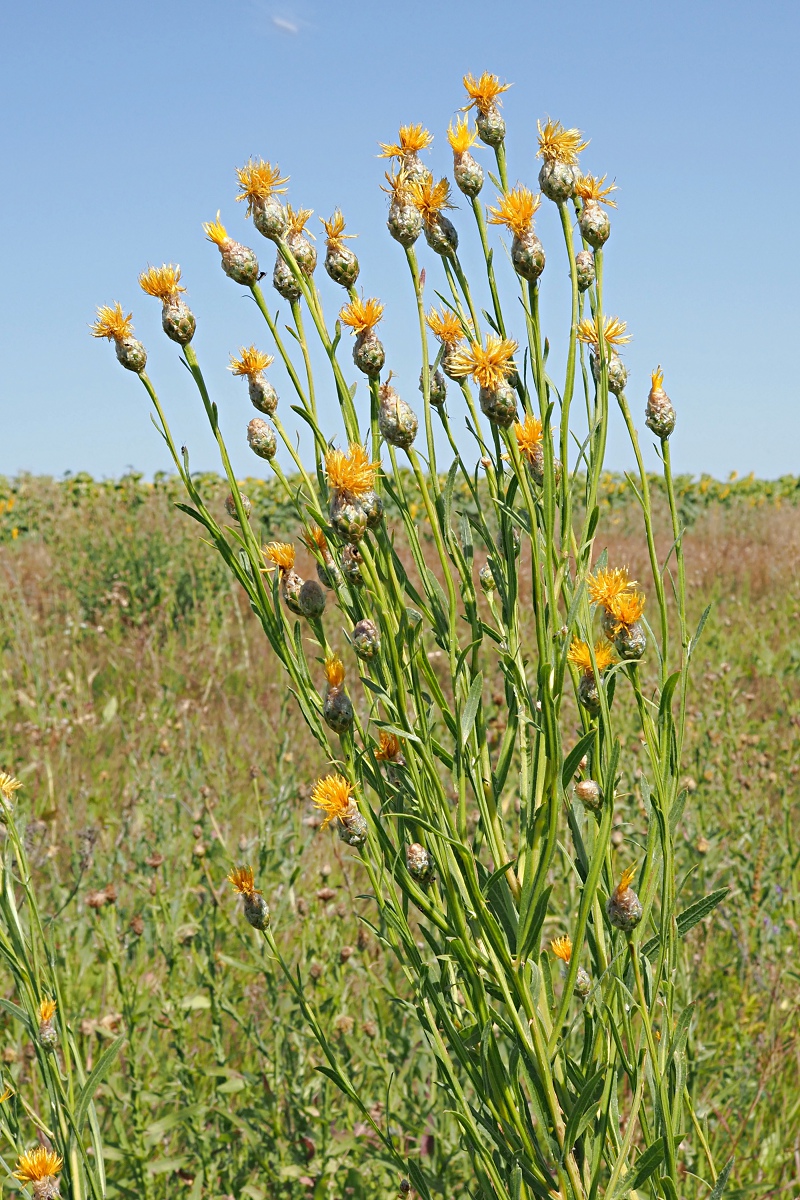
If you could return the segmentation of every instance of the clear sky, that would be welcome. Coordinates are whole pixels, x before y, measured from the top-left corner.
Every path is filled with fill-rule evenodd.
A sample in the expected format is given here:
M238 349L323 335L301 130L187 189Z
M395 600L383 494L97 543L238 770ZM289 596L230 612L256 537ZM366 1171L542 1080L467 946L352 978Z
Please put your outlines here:
M582 167L615 178L620 190L606 257L606 309L629 322L629 398L640 423L652 368L660 362L679 418L672 451L676 469L697 473L800 473L800 393L794 361L798 352L798 123L800 11L796 2L607 0L603 3L399 0L395 3L305 0L180 0L124 4L8 0L0 52L4 229L0 313L0 473L78 471L115 476L130 467L149 473L169 465L138 379L118 366L111 346L87 335L96 304L121 300L149 349L149 369L179 440L188 444L196 470L218 465L199 404L175 347L161 334L159 304L138 291L136 274L149 263L180 262L199 325L194 345L212 386L240 473L268 471L244 446L244 429L252 414L244 384L226 372L229 352L252 340L266 345L266 329L250 298L221 274L217 249L205 241L200 226L219 210L232 235L255 246L270 275L274 254L235 203L234 167L262 155L291 175L290 201L326 217L340 204L362 261L361 287L387 303L382 333L403 394L415 404L419 353L405 257L385 230L384 163L376 157L378 141L394 141L400 123L423 121L436 135L429 163L439 174L452 171L445 127L464 100L461 75L486 69L515 84L505 97L510 177L536 187L535 120L550 115L590 136ZM564 257L554 207L546 201L537 225L549 257L543 281L543 317L557 354L568 318ZM463 206L455 215L467 264L475 261L473 216ZM607 463L622 470L632 458L616 419ZM326 432L340 432L338 413L327 386L320 398ZM430 291L441 283L440 262L420 241ZM342 294L319 270L326 310L332 313ZM287 422L291 396L277 373Z

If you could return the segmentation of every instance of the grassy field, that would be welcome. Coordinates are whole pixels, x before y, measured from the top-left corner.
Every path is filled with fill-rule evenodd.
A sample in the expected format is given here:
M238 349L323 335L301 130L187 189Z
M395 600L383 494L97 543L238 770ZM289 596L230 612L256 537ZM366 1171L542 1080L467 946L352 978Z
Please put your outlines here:
M399 1177L358 1112L317 1069L322 1058L300 1021L297 1002L241 916L225 877L235 861L253 862L270 904L276 936L314 997L363 1097L393 1125L399 1143L422 1153L443 1197L466 1194L470 1171L455 1124L432 1099L439 1085L412 1006L390 999L408 990L380 935L360 871L338 841L321 835L308 796L324 765L285 687L255 620L193 522L174 511L175 485L168 479L149 487L133 476L111 485L76 476L63 483L29 477L0 483L0 601L2 605L2 768L23 780L18 805L70 1023L89 1064L120 1031L127 1036L123 1052L98 1098L111 1194L129 1196L370 1197L396 1194ZM800 1017L797 788L800 771L800 518L797 481L745 482L682 484L681 497L693 618L713 604L695 663L686 762L689 801L681 824L680 875L687 898L727 885L730 896L686 941L701 1036L693 1041L689 1084L719 1162L736 1155L731 1196L792 1196L800 1192ZM644 577L647 551L619 479L604 484L603 530L610 558ZM36 1098L30 1050L10 1017L0 1013L3 1082ZM636 763L642 744L630 734L625 787L613 837L636 844L646 825ZM247 483L265 537L296 537L296 529L268 486ZM490 738L503 731L503 689L491 693ZM220 511L225 490L208 479L205 490Z

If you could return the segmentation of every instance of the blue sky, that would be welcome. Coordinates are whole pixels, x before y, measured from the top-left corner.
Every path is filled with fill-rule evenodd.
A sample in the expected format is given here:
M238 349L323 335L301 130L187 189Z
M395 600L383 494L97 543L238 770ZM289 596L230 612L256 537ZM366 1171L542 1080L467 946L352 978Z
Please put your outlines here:
M653 366L661 362L679 418L672 453L676 469L697 473L800 473L800 390L793 364L798 338L797 251L793 243L800 178L798 151L798 5L706 2L506 3L321 3L316 0L200 0L114 5L88 0L69 5L31 1L6 7L0 65L4 191L3 285L0 295L0 473L87 471L100 475L168 467L140 383L117 365L111 346L87 336L96 304L121 300L148 348L150 371L178 438L188 444L195 469L217 466L192 383L160 329L159 304L138 292L137 273L149 263L180 262L198 324L195 347L217 398L237 471L257 474L264 466L243 445L251 410L243 383L226 372L229 352L252 340L266 345L266 330L250 298L221 274L218 254L199 228L219 210L232 235L253 245L270 274L274 255L235 202L234 168L252 155L275 161L291 176L290 200L325 217L340 204L362 261L361 287L388 304L382 332L402 393L415 403L419 352L403 251L387 235L378 142L394 140L400 123L423 121L435 134L431 168L451 172L445 127L464 100L460 76L488 69L515 85L505 98L510 177L536 186L535 120L550 115L590 136L583 169L615 177L620 191L606 258L606 309L629 321L629 400L640 419ZM541 291L544 320L557 354L568 315L563 249L553 206L546 202L537 226L549 256ZM632 457L616 418L607 454L609 467L626 468ZM463 206L455 216L468 265L475 260L473 217ZM338 413L327 386L320 396L326 430L340 432ZM319 271L326 311L333 313L342 293ZM441 279L437 257L422 246L430 292ZM287 424L291 397L277 372Z

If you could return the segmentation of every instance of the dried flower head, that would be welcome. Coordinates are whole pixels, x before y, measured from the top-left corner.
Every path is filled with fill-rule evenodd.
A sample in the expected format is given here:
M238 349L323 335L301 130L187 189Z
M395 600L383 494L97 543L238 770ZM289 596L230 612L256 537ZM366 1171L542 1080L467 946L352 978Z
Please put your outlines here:
M349 327L358 335L364 334L375 327L381 319L384 311L384 306L376 297L365 300L357 299L342 307L339 313L339 318L343 324Z
M353 790L347 779L337 774L332 774L318 780L311 794L312 803L327 814L322 826L323 830L332 820L345 818L351 810L353 803Z
M478 137L477 130L471 130L467 116L456 117L455 124L450 123L447 134L448 141L455 154L462 154L469 150L476 142Z
M615 634L628 629L641 619L645 607L646 599L642 592L624 592L614 597L608 607L608 611L615 622Z
M636 581L629 579L627 568L601 568L594 575L590 574L587 578L588 589L592 602L609 609L613 601L627 591L636 586Z
M526 414L523 424L517 421L514 425L514 432L521 454L530 462L534 462L538 457L538 453L542 445L543 437L543 426L541 420L531 414Z
M349 493L355 497L362 496L373 490L375 482L375 475L380 465L380 460L371 461L365 447L357 443L351 443L348 454L339 450L331 449L326 452L325 461L327 479L332 488Z
M264 549L265 556L273 563L278 566L281 571L286 571L290 570L294 567L295 559L295 551L293 545L285 543L275 542L270 542Z
M434 222L439 214L445 209L451 209L456 207L449 202L450 190L450 183L446 178L442 178L438 183L434 183L432 175L421 179L412 179L407 186L408 195L411 201L418 210L427 224Z
M397 759L401 752L401 745L398 737L394 734L381 730L379 734L379 742L378 747L375 752L376 759L380 761L392 761Z
M150 267L139 275L139 285L145 293L163 301L169 300L187 290L178 283L182 275L180 265L172 264L164 264L160 268Z
M575 665L587 675L593 674L592 656L590 648L586 643L575 637L573 640L567 655L568 661ZM613 646L605 639L600 639L594 645L594 656L598 672L602 672L614 662Z
M433 140L433 135L420 124L412 124L400 127L398 138L398 143L390 144L379 143L382 152L379 157L398 158L404 158L408 155L414 154L430 146Z
M471 101L462 111L467 111L474 106L482 113L486 115L497 101L497 97L509 89L511 84L501 84L498 77L487 72L483 72L477 80L470 74L463 76L463 84Z
M617 190L615 182L604 188L606 176L598 178L590 174L579 177L575 186L575 194L585 200L593 200L605 204L610 207L616 207L616 202L608 198L613 191Z
M513 356L518 347L515 341L488 334L485 347L475 343L454 352L450 357L449 370L455 376L472 376L481 388L491 391L497 389L514 370Z
M341 660L337 655L333 654L326 658L324 665L324 671L329 687L334 688L342 687L345 677L345 669Z
M120 341L133 336L132 313L125 315L120 303L116 302L113 307L109 306L99 306L95 323L90 327L92 336L99 338L103 337Z
M464 338L464 329L460 320L456 313L451 310L443 308L440 312L432 307L426 318L426 323L436 338L447 347L452 347Z
M548 162L557 161L571 165L577 164L578 154L588 146L589 141L582 141L582 133L576 129L565 129L560 122L552 121L549 117L544 127L537 120L539 148L537 152L537 157L541 157Z
M227 878L237 893L246 897L251 900L256 896L261 894L260 890L255 887L253 870L250 866L242 866L233 869Z
M569 936L563 935L551 941L551 950L555 956L566 964L569 964L572 954L572 943Z
M274 360L273 356L259 350L252 344L249 348L241 347L239 360L231 355L229 369L234 375L251 377L256 376L271 365Z
M345 225L345 220L341 211L337 208L329 220L319 218L324 228L326 235L328 249L337 249L341 247L344 240L356 238L358 235L348 235L344 233Z
M221 248L231 241L226 229L220 219L220 213L218 210L215 222L211 222L203 223L202 227L209 241Z
M56 1001L50 998L45 998L39 1003L38 1013L40 1021L44 1023L51 1021L56 1011L57 1006Z
M243 191L236 197L237 201L247 200L247 216L251 214L254 201L266 201L275 194L286 192L286 188L279 186L288 182L288 177L281 178L279 168L261 159L255 161L251 159L244 167L236 169L237 180Z
M603 333L606 344L612 346L625 344L631 340L631 335L626 334L627 323L615 316L604 317L604 326ZM598 330L595 318L585 318L577 325L576 336L579 341L595 346L599 344Z
M291 205L286 204L287 229L287 233L297 235L304 233L308 237L315 237L305 227L308 221L313 214L313 210L308 210L300 209L295 211Z
M63 1159L52 1150L42 1146L38 1146L33 1149L24 1153L19 1157L14 1174L16 1178L26 1182L35 1183L45 1178L55 1176L61 1169L63 1165Z
M14 793L23 786L21 782L6 772L0 771L0 794L9 803L12 801Z
M389 187L380 186L382 190L391 196L394 203L403 204L409 203L408 193L408 189L410 181L405 171L401 169L395 172L385 172L385 178Z
M534 215L540 206L542 197L538 194L534 195L528 188L518 184L513 190L500 197L498 207L489 207L490 216L489 224L504 225L516 236L522 239L531 229Z

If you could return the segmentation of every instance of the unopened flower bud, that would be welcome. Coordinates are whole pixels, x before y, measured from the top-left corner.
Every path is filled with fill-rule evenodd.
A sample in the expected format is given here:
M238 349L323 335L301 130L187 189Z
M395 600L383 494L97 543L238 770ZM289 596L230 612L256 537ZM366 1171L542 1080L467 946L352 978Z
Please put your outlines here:
M641 658L646 648L646 636L644 628L641 622L637 621L629 626L621 626L614 638L614 646L621 658L630 661L634 661Z
M276 258L273 274L273 285L282 297L291 303L299 299L302 294L302 288L295 278L290 268L279 251Z
M352 726L354 719L354 710L352 704L342 685L329 687L323 705L323 719L334 732L341 734L349 730Z
M581 677L578 688L578 699L582 706L592 715L596 715L600 710L600 698L598 685L593 675L584 673Z
M367 528L372 529L378 526L383 518L384 510L384 504L379 494L373 489L358 497L358 501L367 518Z
M355 545L347 544L342 551L341 561L343 574L350 586L358 588L362 587L364 582L361 567L363 558Z
M577 280L579 291L584 292L595 282L596 274L594 258L592 251L588 250L582 250L576 254L575 259Z
M479 579L481 587L485 593L490 593L495 590L496 584L492 569L489 563L485 562L481 567L479 571Z
M646 424L659 438L664 439L668 438L674 430L676 421L675 411L663 387L663 373L659 366L652 376L652 386L649 394L645 412Z
M310 620L319 619L323 614L326 603L325 593L320 583L315 580L307 580L302 585L297 595L298 605L301 615Z
M612 925L629 934L642 920L643 911L640 899L630 886L636 868L628 868L623 874L619 883L610 896L606 904L606 911Z
M233 496L230 492L225 500L225 507L228 514L231 518L238 521L238 516L235 501ZM248 497L243 493L239 491L239 498L245 517L249 519L252 509L252 505Z
M602 793L600 786L596 781L591 779L584 780L576 784L574 790L575 795L589 811L597 812L601 810L603 802Z
M387 380L379 389L380 402L379 407L378 420L381 436L390 444L400 448L407 449L412 445L418 431L418 418L409 405L403 400Z
M624 391L628 377L628 372L622 360L613 348L609 348L607 360L608 388L614 395L619 395ZM601 377L599 354L593 350L590 354L590 361L592 372L595 382L599 384Z
M361 659L370 660L377 654L380 648L380 634L377 624L371 620L366 618L361 620L354 626L351 637L354 651Z
M425 889L429 886L433 878L433 865L431 856L427 849L417 842L406 846L406 864L410 875Z
M274 457L277 448L276 437L274 432L267 422L260 418L254 416L249 423L247 429L247 441L252 451L261 458L270 460Z
M596 249L602 248L610 234L610 222L609 215L597 200L585 198L579 219L579 227L584 240Z
M441 406L445 403L447 392L447 387L445 378L441 370L437 369L434 373L429 371L429 399L431 404L437 407ZM424 394L424 371L420 372L419 390Z
M379 377L385 362L385 350L374 329L368 329L356 337L353 350L353 361L358 369L371 378Z
M430 248L443 257L451 257L456 253L458 246L458 233L452 222L444 214L438 213L435 218L424 223L424 232L426 241Z
M584 999L590 994L592 986L590 977L586 970L580 965L577 971L574 989L575 994L580 998Z
M417 208L409 201L396 196L391 203L387 221L387 227L392 237L407 249L416 242L423 228L423 218Z

